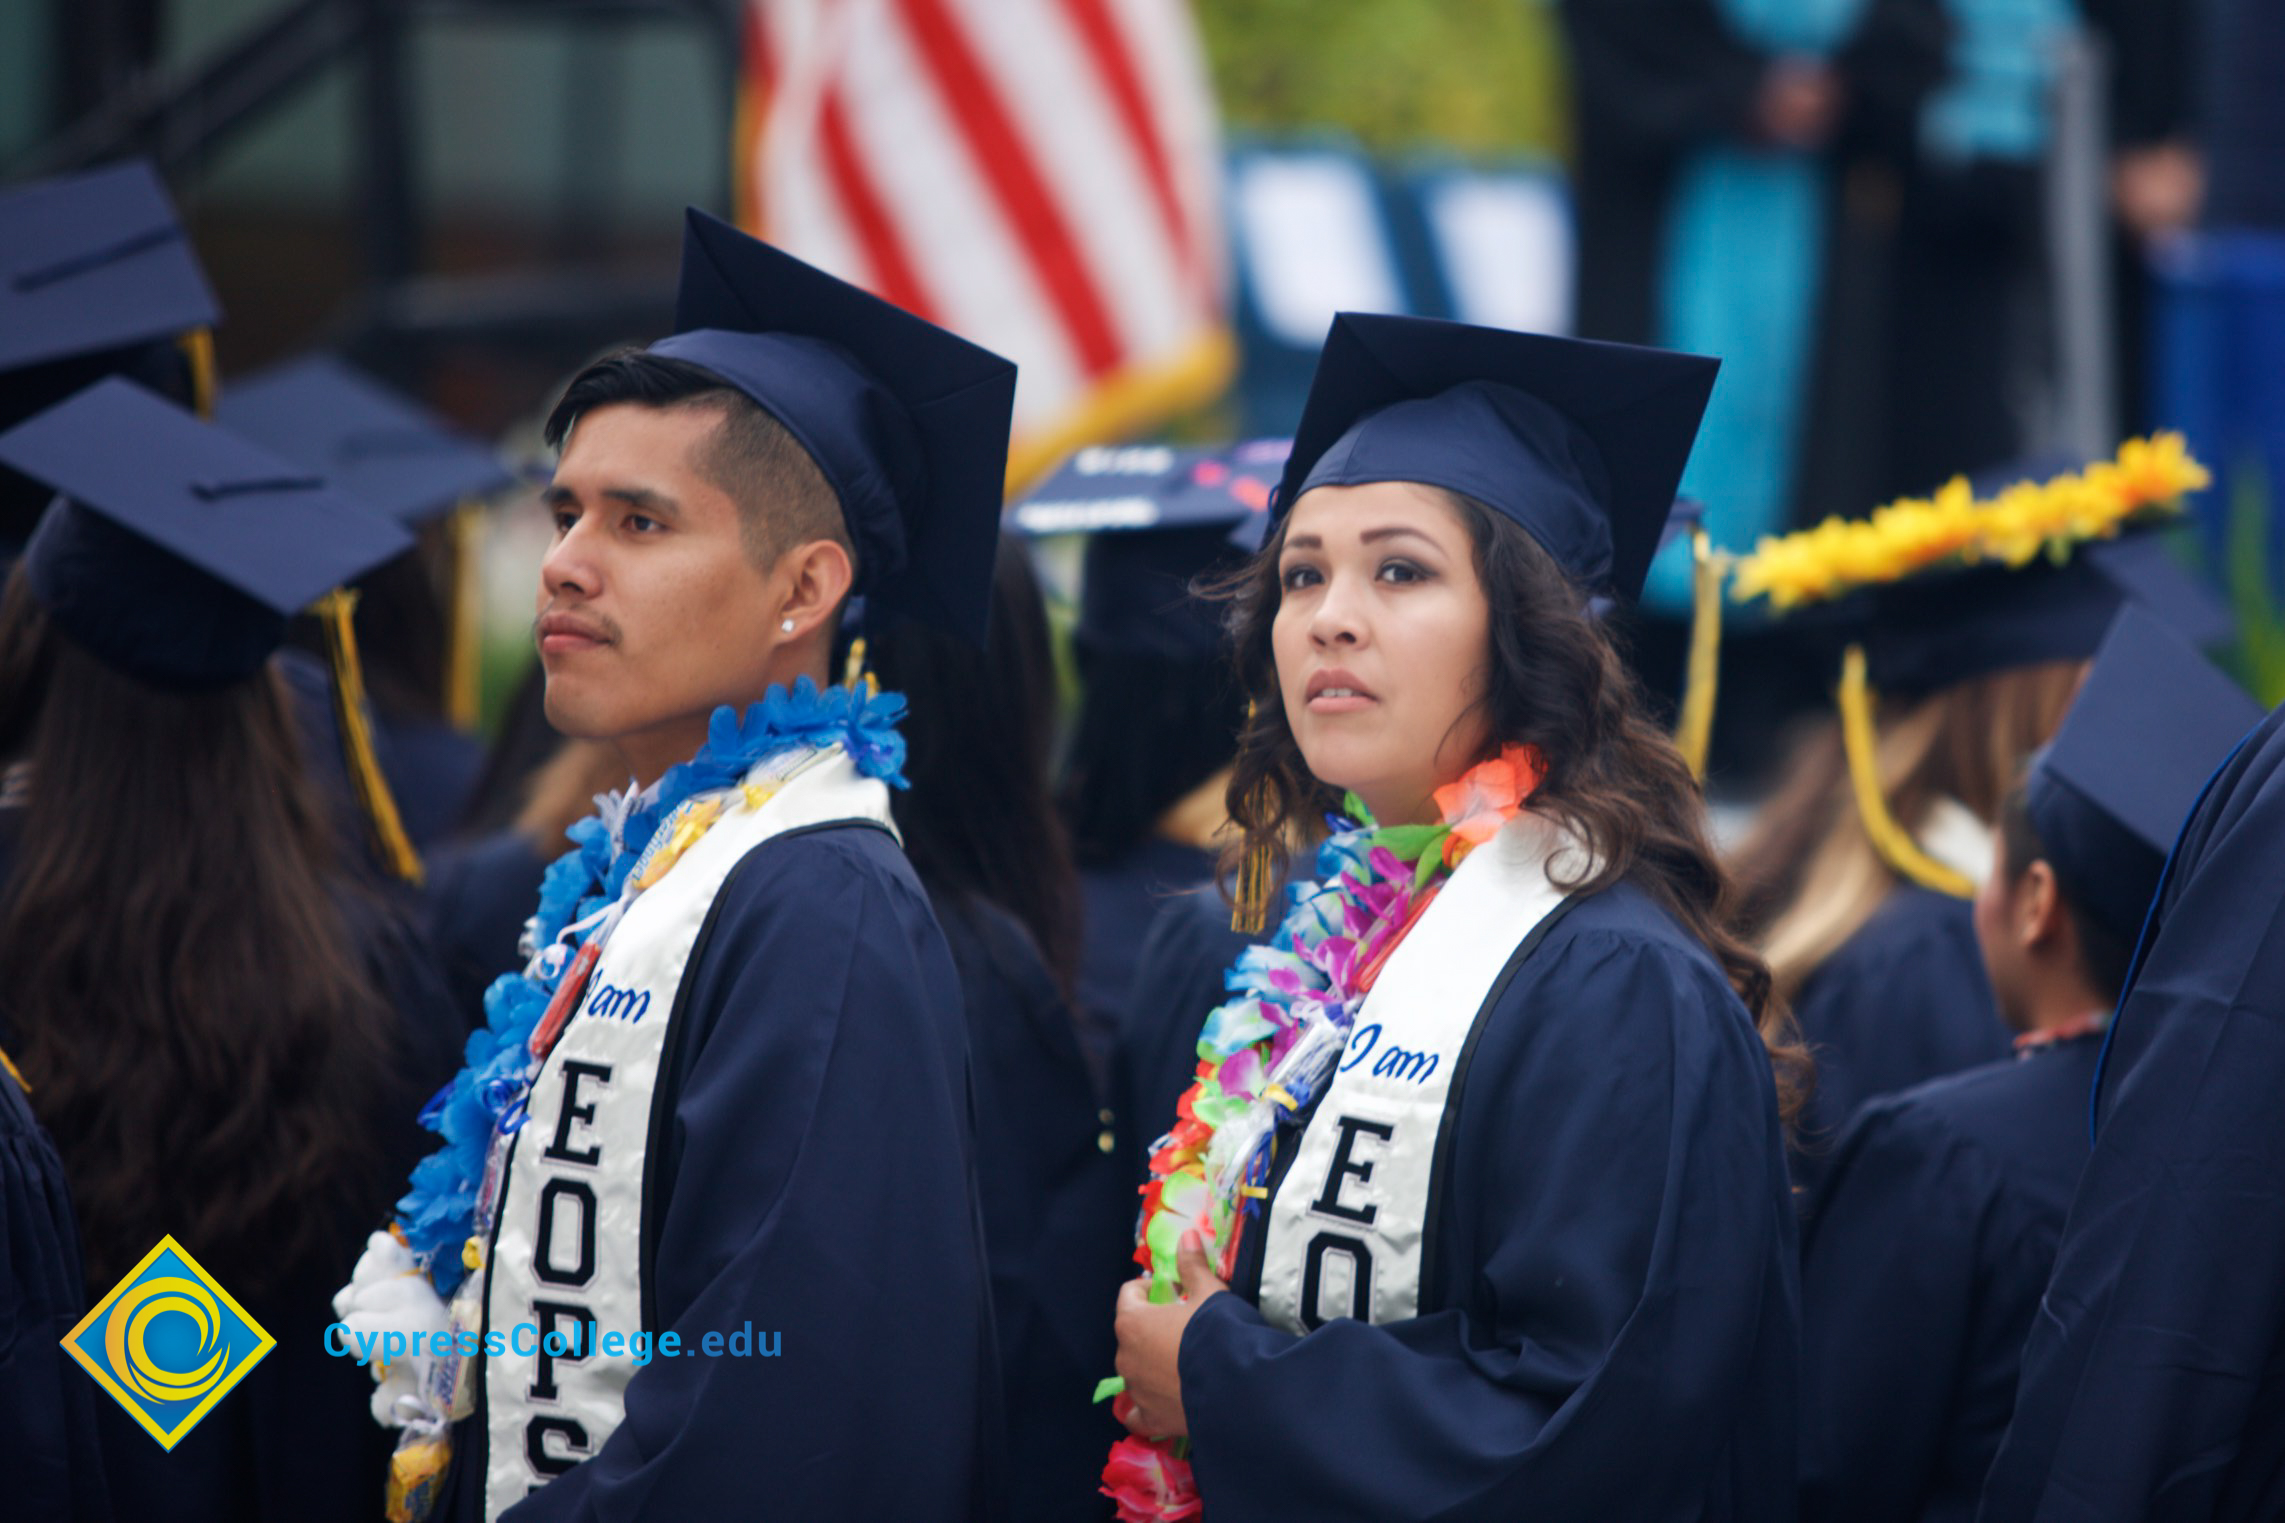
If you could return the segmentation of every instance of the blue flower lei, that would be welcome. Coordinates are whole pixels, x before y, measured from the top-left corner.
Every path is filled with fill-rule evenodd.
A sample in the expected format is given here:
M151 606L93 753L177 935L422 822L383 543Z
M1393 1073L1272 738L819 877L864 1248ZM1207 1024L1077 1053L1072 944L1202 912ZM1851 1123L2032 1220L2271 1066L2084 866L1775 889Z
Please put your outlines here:
M629 874L660 827L691 797L735 786L759 762L790 747L841 745L861 774L904 789L905 742L896 727L907 707L901 694L856 692L838 685L822 691L805 675L789 690L775 685L741 717L728 705L711 714L706 741L692 759L668 770L655 789L628 811L615 834L600 814L581 819L566 831L574 846L545 870L533 925L534 946L552 947L565 929L617 902ZM464 1068L426 1104L418 1120L444 1142L411 1170L409 1191L397 1202L397 1225L440 1295L449 1298L466 1274L461 1249L475 1229L475 1207L494 1133L516 1129L536 1066L528 1051L531 1034L546 1010L571 958L558 956L537 969L500 975L484 994L485 1024L467 1039Z

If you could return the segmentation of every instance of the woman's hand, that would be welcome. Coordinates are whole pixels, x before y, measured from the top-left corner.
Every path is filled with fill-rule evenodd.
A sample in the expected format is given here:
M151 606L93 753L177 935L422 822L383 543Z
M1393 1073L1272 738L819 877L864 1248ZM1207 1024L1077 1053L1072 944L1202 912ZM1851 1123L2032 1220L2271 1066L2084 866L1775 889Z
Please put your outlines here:
M1229 1288L1209 1267L1200 1236L1194 1229L1181 1237L1176 1261L1182 1298L1160 1306L1149 1303L1147 1276L1128 1282L1119 1293L1115 1321L1118 1350L1115 1369L1126 1380L1126 1399L1117 1405L1118 1415L1131 1431L1150 1438L1187 1437L1187 1420L1182 1404L1178 1363L1181 1340L1191 1318L1206 1299Z

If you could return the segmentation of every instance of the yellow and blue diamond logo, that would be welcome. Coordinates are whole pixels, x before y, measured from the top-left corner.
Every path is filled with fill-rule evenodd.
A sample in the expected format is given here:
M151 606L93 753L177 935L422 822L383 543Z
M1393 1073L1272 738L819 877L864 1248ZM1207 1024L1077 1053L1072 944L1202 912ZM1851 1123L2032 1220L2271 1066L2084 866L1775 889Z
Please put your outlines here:
M63 1347L162 1447L171 1450L274 1346L274 1340L169 1234L62 1340Z

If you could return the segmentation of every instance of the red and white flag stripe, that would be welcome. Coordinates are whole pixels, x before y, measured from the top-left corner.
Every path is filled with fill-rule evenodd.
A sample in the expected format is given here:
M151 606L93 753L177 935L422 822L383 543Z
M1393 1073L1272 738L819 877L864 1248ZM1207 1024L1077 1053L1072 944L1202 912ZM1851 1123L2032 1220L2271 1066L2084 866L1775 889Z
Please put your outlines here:
M1219 135L1204 63L1185 0L750 0L740 151L741 218L771 242L1016 360L1020 372L1010 476L1022 480L1078 445L1133 433L1220 393L1235 361L1227 326Z

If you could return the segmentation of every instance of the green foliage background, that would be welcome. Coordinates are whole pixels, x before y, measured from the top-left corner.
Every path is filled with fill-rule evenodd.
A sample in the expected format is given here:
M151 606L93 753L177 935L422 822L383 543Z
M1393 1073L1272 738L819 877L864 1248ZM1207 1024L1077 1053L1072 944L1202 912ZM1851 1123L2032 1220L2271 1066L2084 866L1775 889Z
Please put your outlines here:
M1228 132L1288 132L1316 127L1342 128L1379 153L1435 148L1465 152L1564 152L1569 135L1558 24L1548 0L1194 0Z

